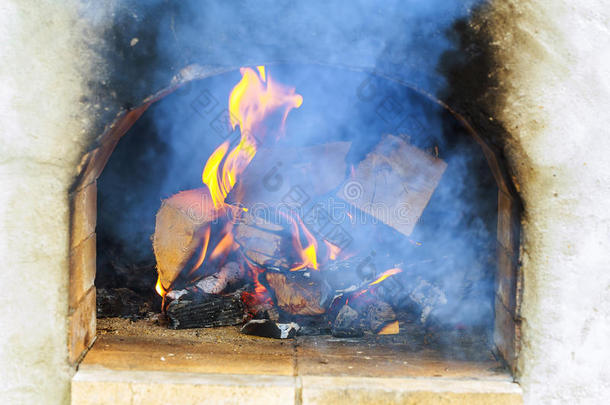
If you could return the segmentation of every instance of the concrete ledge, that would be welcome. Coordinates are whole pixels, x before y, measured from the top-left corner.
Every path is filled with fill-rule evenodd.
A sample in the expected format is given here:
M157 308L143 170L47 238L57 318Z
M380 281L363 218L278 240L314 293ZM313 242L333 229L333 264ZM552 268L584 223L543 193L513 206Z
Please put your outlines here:
M522 404L522 390L518 384L508 381L460 380L453 379L415 378L376 378L303 376L302 381L302 404L424 404L513 405Z
M121 371L98 368L83 368L76 373L72 381L72 404L84 405L105 404L139 404L156 405L179 404L183 405L208 404L258 404L271 405L275 404L290 405L295 403L295 378L287 376L274 376L230 375L148 371Z
M515 405L523 403L521 387L513 382L493 380L467 380L432 378L374 378L368 377L282 376L185 373L179 372L112 370L97 366L84 366L78 371L72 381L72 404L84 405L103 404L145 403L149 405L175 403L183 405L198 404L239 404L243 403L271 405L312 404L434 404L440 403L463 404L484 404Z

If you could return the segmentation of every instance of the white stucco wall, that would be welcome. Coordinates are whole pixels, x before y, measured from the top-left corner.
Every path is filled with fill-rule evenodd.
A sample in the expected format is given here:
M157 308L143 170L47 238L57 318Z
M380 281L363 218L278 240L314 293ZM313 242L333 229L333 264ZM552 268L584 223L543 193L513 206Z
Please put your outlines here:
M525 208L523 223L523 256L524 290L522 311L523 325L523 345L519 363L521 381L527 404L604 404L610 399L610 201L610 7L606 1L549 1L512 0L495 2L494 37L504 69L499 72L501 103L494 114L510 133L509 157L517 175Z
M523 229L523 346L519 363L520 377L528 404L555 403L604 403L610 396L610 266L607 259L610 243L610 7L602 0L581 1L505 0L496 2L492 16L496 42L503 69L499 73L501 102L493 115L509 130L508 150L525 205ZM7 403L67 403L71 371L67 364L68 189L73 180L80 157L91 138L87 109L81 100L94 56L88 54L83 42L85 29L75 1L47 2L4 0L0 5L0 223L0 361L0 397Z
M72 373L67 362L68 267L69 221L68 192L86 143L90 142L85 134L89 125L80 98L85 92L83 78L90 62L81 42L77 9L72 1L55 1L39 2L19 0L3 0L0 5L0 283L2 290L0 297L0 401L9 404L60 404L69 401L69 382Z

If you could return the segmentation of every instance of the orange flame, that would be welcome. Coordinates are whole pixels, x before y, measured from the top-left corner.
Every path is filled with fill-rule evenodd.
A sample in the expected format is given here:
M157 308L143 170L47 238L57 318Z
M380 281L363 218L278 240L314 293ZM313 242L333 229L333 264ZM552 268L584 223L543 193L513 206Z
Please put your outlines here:
M367 288L363 288L363 289L356 292L351 296L352 299L356 299L364 294L369 291L369 288L382 282L393 275L401 273L402 269L397 268L393 268L383 272L381 275L372 282L368 284Z
M273 306L273 303L265 286L260 282L259 278L265 271L265 269L260 268L248 261L246 261L249 271L250 276L254 284L254 293L244 292L242 295L242 299L247 308L255 308L258 306L264 305Z
M391 276L402 272L402 269L397 268L394 268L387 270L383 273L375 280L368 285L372 286L380 283L386 279Z
M265 125L265 119L278 112L282 114L277 134L283 134L286 118L291 109L300 107L303 100L302 96L295 93L293 88L286 87L274 81L265 71L265 66L257 66L258 73L250 68L241 68L242 80L232 89L229 99L230 124L234 130L239 124L241 136L240 141L227 155L229 144L225 142L215 150L206 164L202 176L202 180L209 188L215 208L222 205L226 197L236 183L238 178L251 161L256 153L259 142L265 138L269 129Z
M324 240L324 242L328 248L328 256L330 260L336 260L341 250L339 247L326 240Z
M224 236L218 243L210 255L210 260L214 260L222 256L228 255L236 246L234 242L234 238L232 233L229 228L229 230Z
M300 259L300 263L295 264L289 271L296 271L307 268L318 270L318 264L317 253L318 247L316 238L313 235L307 228L297 213L289 215L285 212L279 211L279 214L285 217L291 225L292 229L292 241L293 247ZM307 245L304 249L301 241L301 233L305 238Z
M186 275L191 276L203 263L206 256L207 251L210 239L211 228L208 224L204 232L203 238L202 245L199 256L197 260L193 266Z
M235 185L239 177L254 157L260 142L271 132L279 135L283 134L287 115L294 108L299 108L304 99L292 88L284 86L274 81L263 66L258 66L256 70L249 68L240 68L242 78L233 88L229 96L229 103L230 124L234 130L239 126L241 136L237 145L230 150L230 141L225 141L212 153L204 166L202 174L202 181L207 187L215 209L229 208L224 201ZM230 228L226 228L224 235L212 251L210 258L215 259L228 254L236 247ZM203 230L201 247L194 266L188 270L187 276L193 275L204 263L210 241L211 228L208 224ZM312 254L311 240L306 255L316 268L315 246ZM159 279L155 289L161 296L165 296L166 292ZM263 285L258 282L258 274L255 279L257 294L266 292ZM270 122L270 117L282 119L278 122Z

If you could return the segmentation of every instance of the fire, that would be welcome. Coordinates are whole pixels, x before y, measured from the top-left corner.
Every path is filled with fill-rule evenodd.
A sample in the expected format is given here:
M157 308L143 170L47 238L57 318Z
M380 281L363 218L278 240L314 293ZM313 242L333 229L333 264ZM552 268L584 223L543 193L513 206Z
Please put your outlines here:
M292 244L300 262L291 267L290 271L296 271L307 268L318 270L318 262L317 253L318 247L317 240L305 225L297 213L288 213L280 211L279 214L286 218L291 225L292 240ZM301 236L302 234L306 241L306 246L304 249Z
M187 275L189 276L193 274L203 263L205 259L210 239L211 228L208 224L204 231L203 237L202 244L198 258L194 265L192 266Z
M165 297L166 293L167 293L163 287L161 281L159 276L155 287L156 292L162 297Z
M202 182L207 185L215 208L218 208L224 204L224 200L228 192L224 187L224 183L218 182L218 169L229 147L229 143L227 140L215 150L207 161L202 174Z
M394 268L387 270L383 273L375 280L368 285L372 286L380 283L389 277L402 272L402 269L397 268Z
M269 307L273 306L273 302L269 296L267 288L260 282L259 277L266 271L248 261L246 261L249 269L252 280L254 284L254 292L250 293L245 291L242 295L242 300L246 305L246 307L251 308L263 307L267 306Z
M378 277L375 280L368 284L367 288L364 288L352 294L351 297L352 299L356 299L369 291L370 287L374 286L379 284L388 278L394 275L401 273L403 269L397 268L393 268L385 271Z
M210 260L214 260L220 257L227 256L230 252L236 248L233 235L230 228L229 229L222 239L220 240L210 255Z
M326 240L323 241L326 245L328 249L328 258L331 260L336 260L341 250L339 247Z
M300 107L303 100L302 96L295 93L293 88L286 87L274 81L271 76L266 73L264 66L258 66L256 71L250 68L240 68L242 79L232 90L229 97L229 105L230 123L233 129L240 128L241 137L239 143L227 154L230 143L226 142L219 146L210 157L204 168L202 179L210 191L214 204L217 208L223 204L226 197L236 183L238 178L254 157L260 142L266 137L273 126L265 123L269 117L278 115L282 118L277 128L278 137L283 133L286 119L291 109Z

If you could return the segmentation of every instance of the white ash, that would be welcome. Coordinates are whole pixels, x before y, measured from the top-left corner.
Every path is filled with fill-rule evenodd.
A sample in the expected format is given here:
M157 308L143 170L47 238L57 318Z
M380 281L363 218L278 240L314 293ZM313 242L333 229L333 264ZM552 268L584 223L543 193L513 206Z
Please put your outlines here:
M410 292L409 297L422 308L420 319L421 323L425 323L429 315L437 306L446 304L447 300L443 291L438 287L420 278L417 283L416 287Z
M243 272L239 265L235 262L228 262L221 268L219 272L204 278L194 285L204 293L215 294L221 294L227 287L227 286L240 280L243 276Z
M181 289L183 290L175 290L169 291L166 295L166 299L171 300L176 300L189 292L185 289Z

